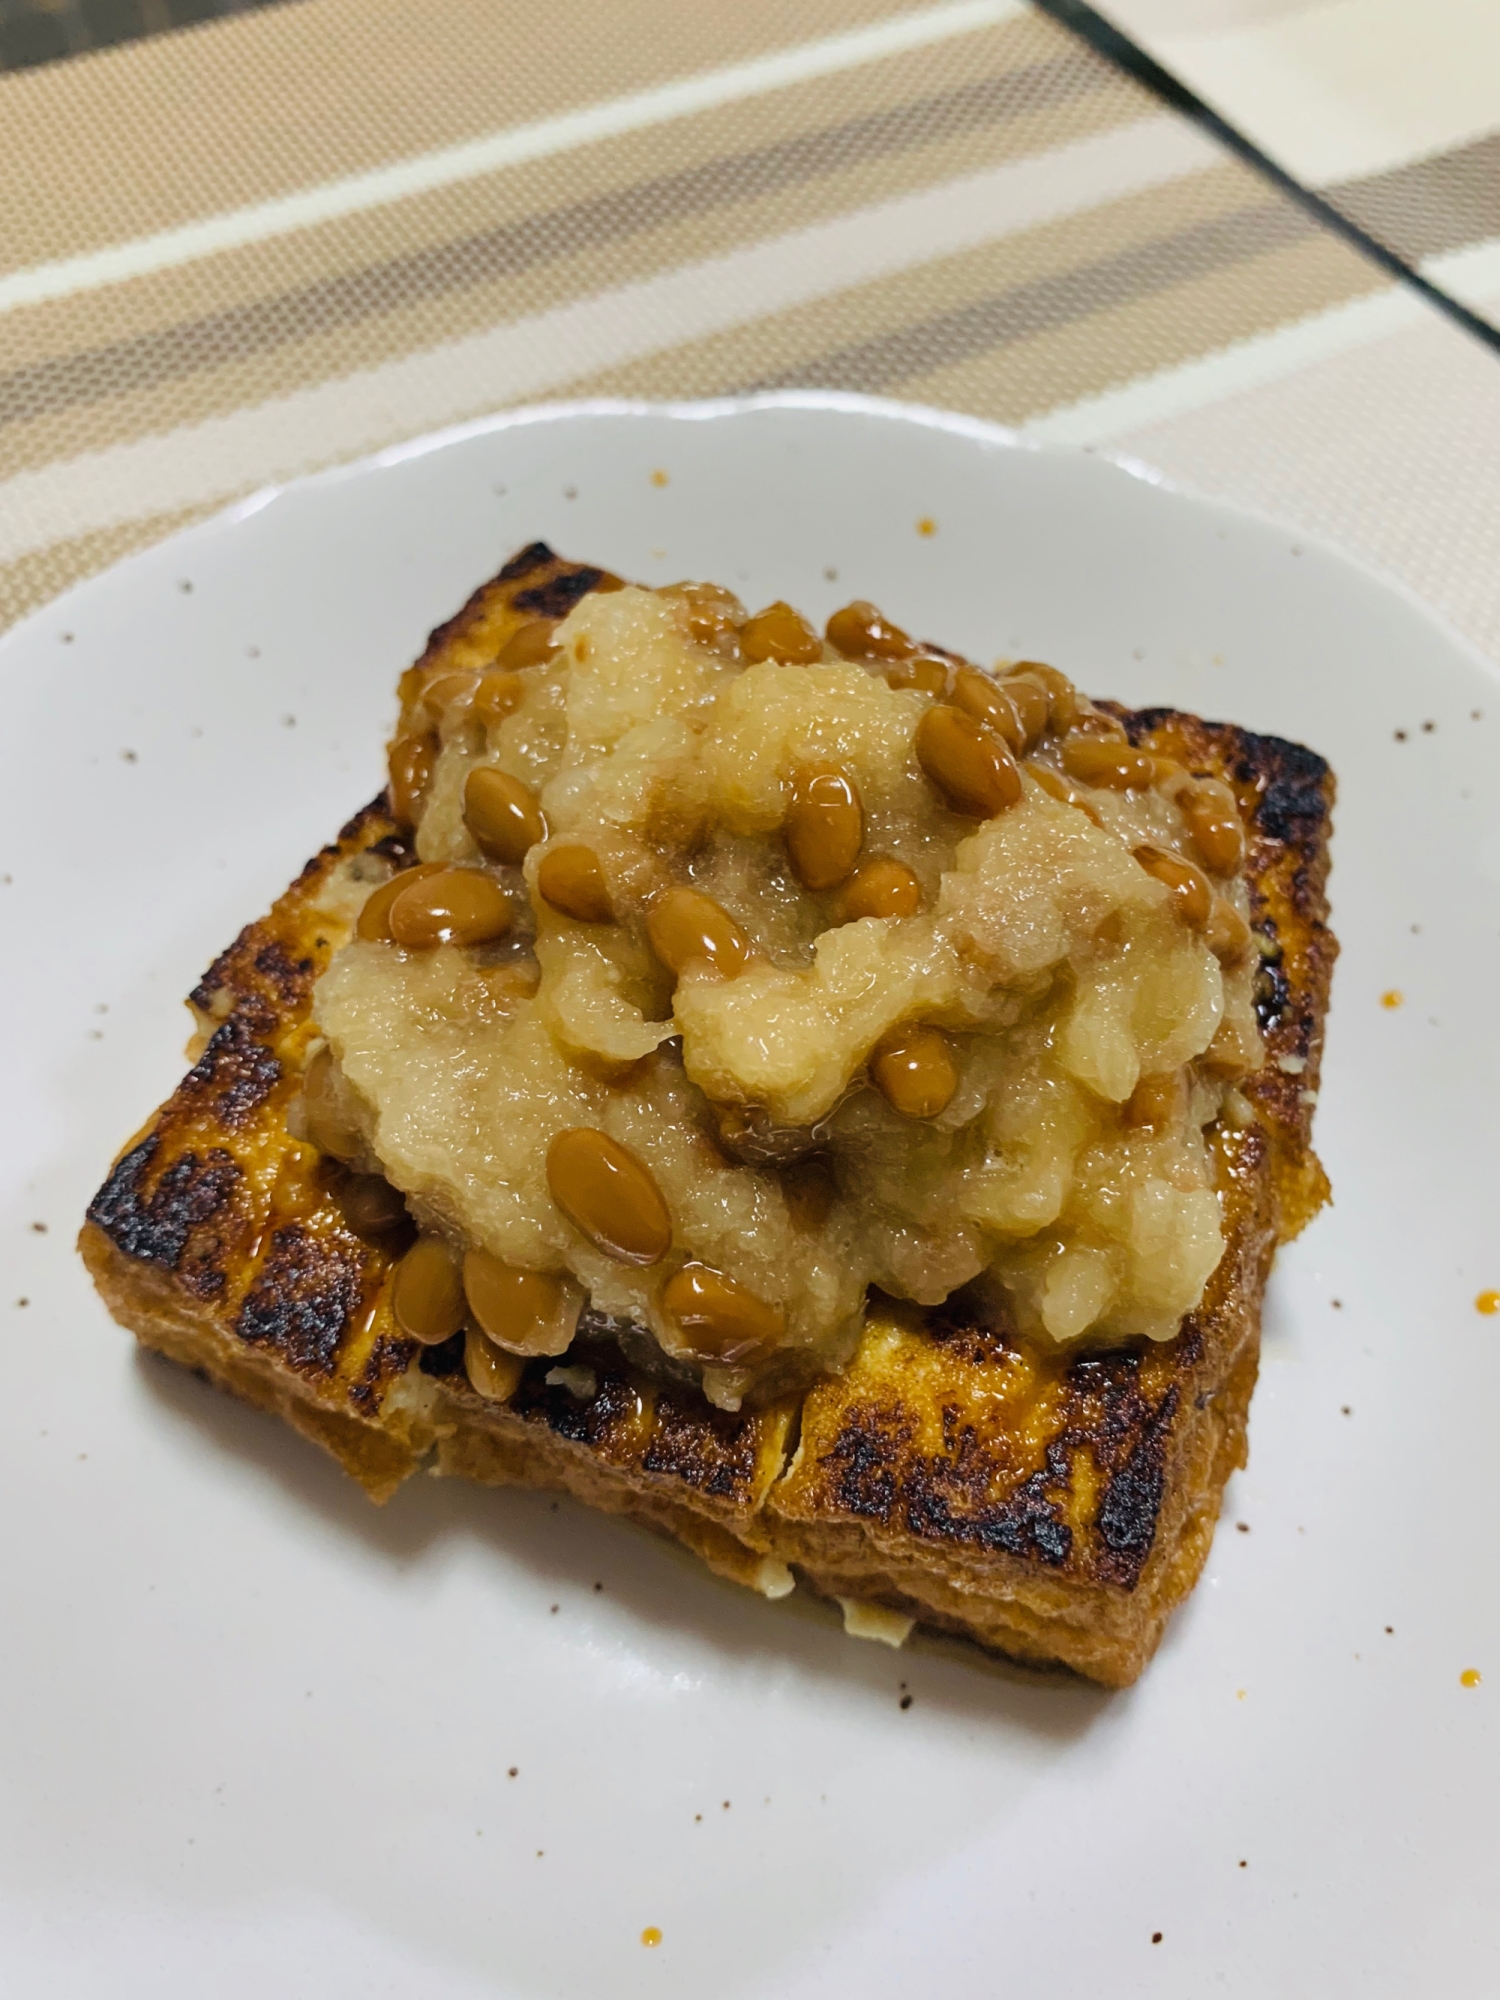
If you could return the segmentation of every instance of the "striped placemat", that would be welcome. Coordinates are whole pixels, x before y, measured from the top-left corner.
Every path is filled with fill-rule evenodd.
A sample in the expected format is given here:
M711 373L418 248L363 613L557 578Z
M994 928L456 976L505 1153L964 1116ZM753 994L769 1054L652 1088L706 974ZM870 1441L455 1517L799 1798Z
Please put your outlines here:
M1239 0L1232 5L1183 5L1181 0L1105 0L1105 17L1295 178L1442 289L1500 329L1500 9L1483 0Z
M297 0L0 77L0 620L13 620L70 582L249 491L508 404L589 394L680 398L787 384L855 389L960 408L1056 441L1117 449L1341 541L1408 579L1480 642L1500 651L1500 533L1485 509L1500 427L1500 369L1490 353L1055 23L1016 0L950 0L898 9L872 0L745 0L734 9L683 9L673 0L555 0L546 8L496 8L481 0Z

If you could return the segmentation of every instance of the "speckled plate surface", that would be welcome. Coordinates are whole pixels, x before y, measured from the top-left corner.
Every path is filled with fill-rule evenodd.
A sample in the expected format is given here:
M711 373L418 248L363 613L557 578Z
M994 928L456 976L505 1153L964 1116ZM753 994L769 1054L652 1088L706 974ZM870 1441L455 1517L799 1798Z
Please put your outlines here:
M5 1396L0 1402L0 1958L7 1993L162 2000L497 1996L1128 1995L1490 1996L1497 1959L1495 1449L1500 1323L1475 1304L1500 1278L1496 993L1500 988L1500 688L1493 671L1412 600L1337 555L1098 459L1032 451L968 421L832 397L662 410L590 407L522 413L256 500L74 591L0 642L7 752L0 810ZM1339 772L1333 919L1342 939L1317 1140L1337 1196L1273 1278L1249 1470L1234 1482L1207 1573L1141 1684L1124 1695L1025 1676L950 1644L860 1645L802 1595L767 1606L636 1530L543 1497L415 1481L381 1513L307 1443L163 1364L141 1358L96 1302L70 1244L107 1159L177 1079L187 1020L178 1002L211 957L377 785L395 677L424 637L511 548L534 537L649 581L699 574L821 614L856 594L971 654L1050 657L1094 693L1183 707L1307 741Z

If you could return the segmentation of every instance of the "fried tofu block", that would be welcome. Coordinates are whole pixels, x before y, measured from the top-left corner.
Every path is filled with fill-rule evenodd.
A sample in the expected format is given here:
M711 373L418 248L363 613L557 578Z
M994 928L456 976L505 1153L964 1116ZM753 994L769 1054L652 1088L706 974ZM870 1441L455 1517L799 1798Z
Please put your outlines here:
M401 1236L368 1231L348 1197L348 1174L288 1129L310 1041L313 982L351 934L364 896L410 851L384 796L362 811L216 962L189 998L199 1024L195 1063L171 1097L119 1156L89 1208L79 1248L110 1311L143 1342L288 1422L330 1452L379 1501L422 1465L453 1476L554 1488L677 1537L719 1574L777 1597L799 1580L822 1594L958 1634L1028 1663L1065 1666L1112 1687L1136 1678L1202 1568L1228 1476L1244 1462L1264 1284L1277 1243L1297 1233L1328 1195L1310 1140L1333 956L1325 893L1333 779L1322 759L1294 744L1168 711L1115 710L1133 742L1230 783L1249 831L1247 874L1261 957L1256 1003L1268 1056L1210 1135L1227 1249L1202 1301L1173 1339L1090 1350L1031 1343L1004 1326L971 1324L953 1304L925 1311L875 1297L853 1363L802 1392L732 1414L634 1364L591 1310L563 1364L547 1356L517 1365L505 1395L478 1394L464 1368L463 1337L421 1348L396 1325L390 1296ZM533 546L434 634L421 666L482 664L527 618L560 616L607 577Z

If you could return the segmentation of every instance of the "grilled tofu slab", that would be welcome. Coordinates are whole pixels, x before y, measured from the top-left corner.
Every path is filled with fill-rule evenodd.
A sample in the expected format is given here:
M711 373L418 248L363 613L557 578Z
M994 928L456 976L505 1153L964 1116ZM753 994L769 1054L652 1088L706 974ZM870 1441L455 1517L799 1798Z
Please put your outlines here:
M547 1486L676 1536L719 1574L776 1597L800 1582L829 1597L953 1632L1032 1664L1065 1666L1114 1687L1136 1678L1203 1567L1228 1476L1244 1462L1264 1285L1277 1244L1298 1233L1329 1195L1310 1141L1333 957L1325 891L1334 778L1321 758L1291 743L1165 710L1113 710L1133 742L1232 786L1250 837L1246 870L1261 958L1256 1001L1267 1057L1210 1136L1227 1248L1202 1300L1173 1339L1090 1351L1035 1345L1002 1326L972 1324L952 1305L925 1311L876 1298L852 1364L801 1392L731 1414L631 1363L604 1317L587 1310L568 1356L530 1360L497 1393L479 1394L464 1368L463 1337L421 1348L395 1322L390 1292L401 1239L365 1227L341 1170L288 1128L310 1047L312 986L352 930L365 895L411 852L384 795L358 814L216 961L192 994L196 1060L174 1093L116 1159L88 1210L78 1246L111 1313L144 1343L285 1420L331 1453L380 1502L419 1466L482 1481ZM483 665L526 619L560 617L606 577L534 544L433 635L420 667Z

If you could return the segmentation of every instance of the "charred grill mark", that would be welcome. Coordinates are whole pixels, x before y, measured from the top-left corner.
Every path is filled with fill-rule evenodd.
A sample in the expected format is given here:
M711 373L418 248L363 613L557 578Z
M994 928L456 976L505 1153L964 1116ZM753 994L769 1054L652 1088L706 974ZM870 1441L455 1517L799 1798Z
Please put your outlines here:
M217 1029L201 1056L180 1085L176 1101L228 1131L241 1130L273 1091L283 1072L279 1060L256 1037L244 1008L240 1009Z
M1331 772L1325 760L1308 748L1282 739L1239 732L1239 755L1233 767L1237 780L1262 788L1255 821L1265 837L1293 846L1306 846L1316 839L1330 809L1326 794Z
M888 1523L899 1499L898 1469L913 1429L898 1409L883 1410L870 1405L850 1410L831 1449L820 1457L820 1464L829 1468L834 1497L843 1511Z
M603 579L603 570L581 566L564 566L547 544L538 540L519 551L503 565L494 578L474 591L457 614L429 632L427 645L417 665L424 666L501 605L496 601L498 592L503 598L509 585L556 565L560 572L510 596L510 608L525 615L560 618Z
M313 957L306 956L293 960L279 942L273 940L262 947L254 956L254 968L263 980L274 989L276 996L286 1010L290 1010L305 1002L310 995L314 977L315 967Z
M267 933L275 916L247 925L227 951L221 952L188 995L191 1004L206 1014L229 1012L223 998L259 1032L268 1036L307 1008L318 969L315 958L290 952L283 939ZM345 827L339 841L360 844L372 818L385 818L378 799ZM299 884L313 884L338 854L338 848L325 848L298 876Z
M188 996L191 1004L207 1012L212 1008L218 995L226 989L234 990L237 984L236 975L238 968L251 951L263 926L263 922L246 926L231 945L218 955Z
M1174 1382L1123 1464L1110 1479L1095 1520L1102 1546L1097 1558L1100 1574L1130 1590L1134 1588L1154 1541L1164 1489L1166 1446L1181 1397L1180 1385Z
M325 846L309 865L316 868L320 863L337 857L341 851L352 846L365 846L371 825L387 818L378 794L350 818L340 830L335 842Z
M1262 1035L1267 1036L1281 1024L1290 1000L1291 988L1284 966L1284 954L1279 940L1269 952L1263 952L1261 965L1257 972L1254 987L1254 1005ZM1274 934L1274 924L1256 924L1255 929Z
M241 1171L228 1152L216 1147L202 1157L186 1151L163 1171L148 1194L143 1186L161 1141L154 1133L120 1159L87 1209L88 1218L103 1230L125 1255L178 1273L193 1234L230 1202L242 1179ZM211 1246L204 1244L191 1263L191 1288L203 1297L223 1288L222 1266L214 1261L220 1247L216 1236Z
M494 582L501 584L512 582L559 560L546 542L538 540L526 546L506 561L497 573Z
M1138 743L1160 730L1181 734L1198 755L1220 759L1230 779L1257 794L1256 827L1267 839L1298 849L1312 848L1317 842L1330 810L1331 772L1326 760L1305 746L1275 736L1246 731L1235 725L1190 719L1167 707L1130 711L1111 701L1100 704L1123 721L1131 741Z
M1078 1357L1069 1365L1065 1379L1078 1406L1097 1414L1075 1429L1086 1435L1096 1451L1105 1448L1110 1459L1116 1458L1124 1446L1138 1434L1150 1411L1140 1387L1141 1351L1137 1348Z
M990 1440L968 1418L960 1397L940 1409L941 1448L932 1454L911 1450L916 1425L900 1405L856 1405L842 1414L840 1433L819 1457L829 1509L897 1527L924 1541L998 1552L1058 1569L1073 1563L1082 1572L1132 1589L1154 1541L1164 1479L1165 1455L1181 1396L1179 1384L1190 1376L1205 1352L1202 1328L1191 1316L1174 1345L1171 1363L1174 1380L1161 1395L1149 1394L1142 1383L1147 1352L1141 1347L1077 1356L1063 1369L1059 1423L1046 1443L1041 1466L1016 1464L1013 1453L1028 1450L1018 1433ZM933 1316L923 1335L948 1348L956 1362L976 1367L1006 1367L1017 1359L1013 1340L952 1313ZM1068 1517L1075 1465L1086 1452L1102 1477L1103 1496L1081 1539Z
M382 1335L375 1340L357 1382L350 1386L349 1400L363 1413L373 1416L378 1414L384 1388L393 1380L405 1374L417 1343L398 1337Z
M537 617L559 619L564 617L603 580L604 572L600 569L587 566L563 572L538 585L518 593L513 600L514 609Z
M641 1463L646 1471L669 1475L713 1498L731 1498L753 1481L757 1466L759 1431L756 1419L715 1411L705 1404L682 1404L673 1393L663 1392L657 1398L651 1437Z
M905 1526L922 1539L972 1545L1025 1558L1035 1556L1051 1566L1063 1565L1072 1552L1073 1536L1053 1496L1069 1485L1069 1455L1061 1440L1049 1445L1045 1464L1000 1502L985 1500L994 1469L993 1460L981 1448L971 1426L957 1433L951 1456L919 1460L903 1485ZM960 1508L954 1504L957 1499L970 1503Z
M580 1398L562 1384L547 1384L546 1375L558 1364L554 1358L545 1358L528 1366L512 1405L521 1415L543 1421L557 1434L594 1449L607 1446L621 1428L634 1418L640 1407L639 1398L628 1376L618 1367L597 1370L597 1386L592 1397Z
M343 1240L319 1236L294 1223L273 1233L270 1250L234 1321L234 1332L248 1344L273 1347L288 1366L303 1374L327 1374L332 1371L341 1342L362 1301L363 1255Z

